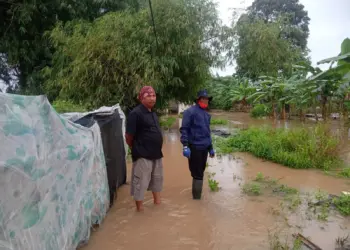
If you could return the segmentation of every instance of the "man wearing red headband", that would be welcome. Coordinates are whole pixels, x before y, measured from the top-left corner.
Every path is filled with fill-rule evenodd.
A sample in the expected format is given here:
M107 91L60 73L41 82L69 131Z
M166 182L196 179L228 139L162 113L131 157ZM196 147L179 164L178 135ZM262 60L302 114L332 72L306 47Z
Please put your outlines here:
M157 115L152 110L156 102L156 95L154 89L150 86L146 86L141 89L139 96L140 104L130 112L127 120L126 135L126 139L127 143L131 149L133 165L132 168L131 193L136 203L137 211L143 211L143 205L144 195L147 190L152 191L154 200L154 204L161 204L160 193L162 190L163 182L162 149L163 139Z

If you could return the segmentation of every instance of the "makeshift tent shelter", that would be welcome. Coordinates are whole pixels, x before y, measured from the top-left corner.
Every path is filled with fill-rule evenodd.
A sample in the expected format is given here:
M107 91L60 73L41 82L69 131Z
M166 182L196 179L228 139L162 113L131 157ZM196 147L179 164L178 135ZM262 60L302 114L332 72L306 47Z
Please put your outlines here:
M100 128L105 157L106 161L108 182L110 194L110 204L112 205L114 201L114 196L118 187L126 183L127 174L126 167L127 146L125 138L125 116L119 105L116 105L111 107L101 107L100 109L86 113L67 113L63 115L72 121L86 127L90 127L96 122Z
M88 129L65 119L56 112L44 96L24 96L5 94L0 94L0 218L0 249L53 250L70 250L87 241L90 234L90 229L93 224L100 224L105 216L109 205L109 196L105 160L99 127L96 123Z

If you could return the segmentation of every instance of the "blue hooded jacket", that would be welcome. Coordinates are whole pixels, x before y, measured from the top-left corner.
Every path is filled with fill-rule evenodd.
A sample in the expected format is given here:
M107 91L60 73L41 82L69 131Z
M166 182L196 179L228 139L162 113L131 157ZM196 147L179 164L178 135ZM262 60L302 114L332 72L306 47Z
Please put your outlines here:
M182 125L180 129L181 135L181 143L185 146L190 146L195 148L199 150L208 150L212 149L212 143L210 127L210 123L211 117L208 112L200 107L199 107L198 103L184 111L183 116Z

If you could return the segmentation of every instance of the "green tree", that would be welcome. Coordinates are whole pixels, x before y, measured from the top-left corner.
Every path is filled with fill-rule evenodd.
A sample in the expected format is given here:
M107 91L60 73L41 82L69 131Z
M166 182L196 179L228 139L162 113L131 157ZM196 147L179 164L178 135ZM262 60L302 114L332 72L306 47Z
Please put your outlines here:
M295 47L287 40L280 37L280 29L282 20L276 21L277 22L266 23L262 20L256 20L252 22L247 16L242 16L236 26L236 30L238 38L238 43L234 50L234 59L236 60L237 66L236 70L239 75L248 77L256 80L261 75L277 77L276 76L281 72L286 75L290 75L292 71L292 67L293 63L301 59L301 52L299 48Z
M254 0L251 7L248 8L247 15L253 20L262 20L266 23L274 23L282 16L287 17L287 22L285 22L281 30L281 37L287 39L291 41L294 46L301 48L304 52L307 48L307 41L309 34L309 28L308 28L310 19L307 12L302 4L297 0Z
M93 22L76 21L58 25L50 34L51 39L56 51L53 58L52 66L44 69L43 74L46 80L45 89L51 99L58 97L94 107L119 103L125 106L130 106L134 104L136 95L142 84L150 84L155 87L161 104L165 105L168 100L173 99L186 102L192 100L196 92L210 75L209 67L222 64L221 52L223 48L221 41L225 38L226 28L222 26L215 5L211 0L173 0L169 1L157 0L152 2L157 36L155 36L150 16L149 9L143 9L138 12L125 11L107 14Z
M137 0L85 0L81 1L69 0L30 0L26 1L12 0L0 1L0 79L8 84L13 81L17 84L17 88L23 93L42 93L40 71L44 67L50 64L52 54L53 50L48 41L43 35L54 27L57 21L66 22L75 19L93 20L109 11L124 9L130 6L137 8L138 4Z

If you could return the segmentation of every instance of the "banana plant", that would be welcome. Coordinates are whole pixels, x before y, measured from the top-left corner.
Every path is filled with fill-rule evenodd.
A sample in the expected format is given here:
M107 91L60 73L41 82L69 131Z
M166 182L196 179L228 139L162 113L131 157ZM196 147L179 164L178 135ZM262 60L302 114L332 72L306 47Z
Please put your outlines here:
M312 98L311 92L312 88L311 88L305 84L306 79L305 75L303 71L296 71L290 78L285 80L285 89L284 96L278 100L280 101L280 102L288 104L291 106L294 106L299 112L299 114L301 121L304 117L304 110L311 105L313 97Z
M267 76L263 76L259 78L258 86L257 84L256 88L256 92L248 97L247 99L253 103L263 102L271 104L272 108L272 114L273 118L277 118L277 105L280 99L284 96L285 88L286 85L282 76L274 77ZM282 103L283 110L284 110L284 103ZM282 111L283 115L286 112Z
M322 115L325 120L327 116L327 111L326 104L332 99L340 99L341 106L344 107L344 103L345 99L349 92L350 76L350 39L348 38L342 42L341 47L341 52L338 56L322 60L317 64L331 63L329 69L318 73L312 76L309 80L315 82L317 86L315 91L319 92L321 97L322 111ZM335 67L332 66L336 63Z
M209 84L210 91L213 95L216 106L218 106L224 109L230 109L235 102L240 102L244 107L248 105L247 98L250 94L254 93L254 89L251 82L248 78L226 77L221 77L223 78L218 78L213 81Z

